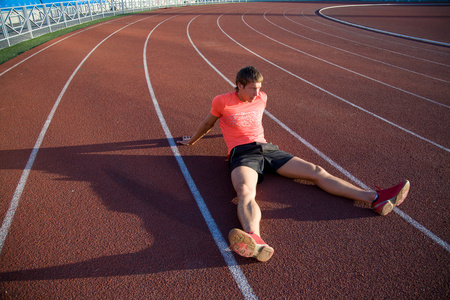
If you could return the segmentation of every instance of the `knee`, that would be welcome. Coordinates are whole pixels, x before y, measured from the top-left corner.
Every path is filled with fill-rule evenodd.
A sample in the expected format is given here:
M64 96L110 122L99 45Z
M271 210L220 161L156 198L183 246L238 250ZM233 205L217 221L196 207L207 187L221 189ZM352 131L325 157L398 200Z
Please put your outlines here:
M313 179L314 181L319 180L325 178L329 176L329 174L325 169L320 166L316 165L314 165L312 175L313 173Z
M236 188L236 191L239 201L251 201L255 199L256 195L256 189L245 184L243 184Z
M325 173L326 173L325 169L320 166L316 165L314 167L314 173L320 175L324 174Z

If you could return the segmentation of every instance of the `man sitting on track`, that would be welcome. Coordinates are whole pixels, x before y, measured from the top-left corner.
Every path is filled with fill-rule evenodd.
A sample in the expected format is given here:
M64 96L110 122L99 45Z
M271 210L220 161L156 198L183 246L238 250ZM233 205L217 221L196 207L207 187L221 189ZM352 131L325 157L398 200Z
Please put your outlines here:
M406 197L410 186L409 181L404 180L392 188L376 191L366 191L330 174L322 168L278 149L278 146L266 142L262 124L262 117L266 106L267 96L261 89L263 77L256 68L250 66L239 70L236 79L236 91L217 96L213 99L211 110L192 137L186 136L178 143L184 145L193 145L211 130L218 119L224 139L227 144L232 183L238 197L238 216L243 229L232 229L228 236L232 249L241 256L248 257L253 257L260 261L268 261L274 253L274 249L265 243L260 237L260 229L261 211L255 200L257 183L262 182L264 171L272 171L289 178L310 180L320 188L334 195L365 202L371 204L377 213L384 216L392 211L394 207L400 205Z

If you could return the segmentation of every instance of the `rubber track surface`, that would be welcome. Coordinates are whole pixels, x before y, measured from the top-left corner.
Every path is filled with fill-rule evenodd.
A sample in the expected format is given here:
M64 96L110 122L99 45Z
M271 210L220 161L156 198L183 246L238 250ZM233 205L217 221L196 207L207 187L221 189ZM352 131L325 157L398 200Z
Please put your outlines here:
M355 28L317 16L316 11L330 3L245 3L165 9L124 17L59 38L0 65L0 214L5 217L40 133L56 101L60 99L21 194L0 255L0 292L3 299L236 299L256 297L260 299L340 299L344 298L449 299L449 265L450 119L450 49ZM262 236L276 251L270 262L260 263L233 255L237 264L229 266L221 254L230 252L217 246L167 140L149 93L149 81L170 133L176 138L193 133L209 111L213 96L230 91L237 70L248 65L254 65L264 74L263 90L270 96L264 123L267 139L282 149L317 164L340 177L352 176L359 185L389 187L405 177L411 181L410 195L398 212L380 218L369 207L327 194L307 182L289 180L269 174L259 187L257 197L263 213ZM239 224L227 163L225 146L218 125L194 147L177 148L222 237ZM371 7L334 10L334 17L354 22L375 13L368 26L410 35L420 28L420 37L448 42L449 6L428 7L414 22L401 22L395 15L382 16L387 11ZM438 238L438 243L401 216L403 212ZM417 14L421 6L398 6L397 10ZM242 278L236 280L230 270L242 271ZM150 82L145 76L144 54Z

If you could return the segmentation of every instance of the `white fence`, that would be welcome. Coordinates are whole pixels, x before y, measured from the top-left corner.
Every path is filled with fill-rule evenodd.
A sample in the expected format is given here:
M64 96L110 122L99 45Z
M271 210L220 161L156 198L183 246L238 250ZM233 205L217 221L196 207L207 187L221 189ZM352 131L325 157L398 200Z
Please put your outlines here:
M43 4L28 6L7 8L1 9L0 22L1 26L0 37L0 49L2 49L41 35L79 24L97 19L115 15L136 12L166 7L233 2L238 2L243 0L75 0L69 1Z

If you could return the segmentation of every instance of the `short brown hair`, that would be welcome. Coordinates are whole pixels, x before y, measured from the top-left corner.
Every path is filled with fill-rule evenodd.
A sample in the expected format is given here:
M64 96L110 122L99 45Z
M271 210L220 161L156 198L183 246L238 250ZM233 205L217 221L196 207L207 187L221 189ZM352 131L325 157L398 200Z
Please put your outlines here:
M262 75L255 67L251 66L247 66L239 71L237 74L236 79L236 86L235 88L237 92L238 88L238 84L240 83L245 87L248 83L257 82L263 82L263 77Z

